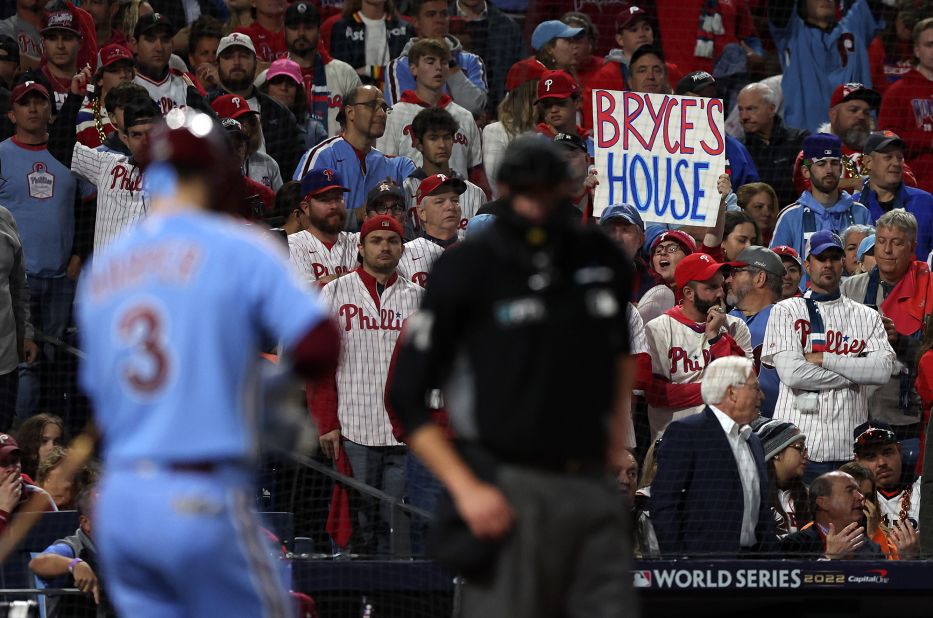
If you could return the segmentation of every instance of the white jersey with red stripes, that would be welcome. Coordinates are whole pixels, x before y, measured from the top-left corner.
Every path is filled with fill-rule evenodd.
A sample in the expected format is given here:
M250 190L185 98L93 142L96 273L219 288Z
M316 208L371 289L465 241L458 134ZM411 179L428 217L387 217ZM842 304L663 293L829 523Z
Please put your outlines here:
M134 81L148 91L151 99L157 103L163 115L175 107L183 108L187 106L187 93L190 82L181 72L170 67L166 76L160 81L155 81L137 72Z
M377 141L376 148L386 155L400 155L410 157L419 168L423 163L422 153L415 148L411 127L412 121L418 113L430 106L416 97L412 91L406 91L401 101L394 104L389 111L383 136ZM449 112L457 122L459 128L454 136L454 141L449 163L450 167L462 177L467 177L470 169L482 164L482 149L481 134L471 113L451 100L445 94L438 106Z
M677 319L680 309L676 307L645 324L645 334L652 365L652 373L674 384L699 384L705 376L706 368L712 360L710 350L712 345L703 328L699 325L691 326L685 318ZM705 407L703 402L693 406L678 408L648 406L652 436L663 431L671 421L701 412ZM741 319L726 314L725 330L750 360L753 356L750 331Z
M325 277L342 275L353 271L358 265L358 253L359 233L340 232L335 243L329 246L307 230L303 230L287 237L289 248L289 259L303 277L308 281L314 282Z
M404 250L397 268L399 275L423 287L426 285L427 278L434 264L446 248L422 236L405 243Z
M462 240L465 236L466 227L469 221L487 201L486 194L481 188L462 177L468 188L460 197L461 216L458 234ZM403 183L403 190L405 194L408 221L415 235L422 231L422 224L417 209L417 191L422 181L426 177L420 168L417 174L407 177Z
M801 363L801 370L810 372L804 388L791 388L783 377L772 418L794 423L805 435L810 459L818 462L851 460L853 431L860 424L868 420L870 394L876 387L855 380L849 380L829 367L836 359L827 360L830 355L842 361L847 358L858 359L875 352L883 353L873 364L886 370L889 378L893 363L894 352L890 346L879 313L844 296L829 301L815 301L824 327L825 343L812 337L810 316L805 297L794 297L778 302L771 311L762 345L761 362L778 368L773 358L783 352L791 352ZM823 351L824 367L804 362L804 353ZM815 399L812 411L803 402L808 397Z
M149 198L142 189L142 170L130 161L127 156L116 152L88 148L79 142L74 144L71 172L93 184L97 189L97 205L94 235L94 252L98 251L126 229L132 226L145 215L149 207Z
M342 435L355 443L370 446L391 446L400 444L394 438L390 421L384 405L384 393L389 364L401 329L406 319L419 308L424 289L406 279L394 274L380 295L373 277L360 268L327 284L321 289L321 299L336 317L342 341L341 354L336 376L338 416Z

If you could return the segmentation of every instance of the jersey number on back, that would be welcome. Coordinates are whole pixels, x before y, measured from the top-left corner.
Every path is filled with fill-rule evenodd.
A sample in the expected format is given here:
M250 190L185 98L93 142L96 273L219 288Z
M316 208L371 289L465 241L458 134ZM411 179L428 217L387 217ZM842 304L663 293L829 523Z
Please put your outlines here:
M133 351L122 367L122 377L131 389L142 395L152 395L165 383L169 373L169 354L164 344L163 321L158 311L150 305L135 305L124 314L119 323L119 334L123 343Z

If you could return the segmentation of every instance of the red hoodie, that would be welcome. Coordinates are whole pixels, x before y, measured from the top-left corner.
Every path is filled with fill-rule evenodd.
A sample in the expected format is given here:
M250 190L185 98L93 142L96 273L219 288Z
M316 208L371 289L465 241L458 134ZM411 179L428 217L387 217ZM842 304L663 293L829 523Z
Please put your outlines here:
M891 130L898 134L907 144L906 157L918 180L918 187L926 191L933 192L933 80L928 79L916 69L912 69L887 89L883 99L878 118L879 129Z

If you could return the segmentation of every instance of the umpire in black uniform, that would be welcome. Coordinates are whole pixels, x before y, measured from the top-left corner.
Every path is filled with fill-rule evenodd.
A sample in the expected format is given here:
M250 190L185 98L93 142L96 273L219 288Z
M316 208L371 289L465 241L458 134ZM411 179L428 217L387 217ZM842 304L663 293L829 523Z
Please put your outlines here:
M428 548L444 563L467 575L462 602L463 616L489 618L564 616L592 618L634 616L624 498L605 473L624 447L634 363L630 359L626 310L631 288L631 265L611 240L596 227L582 227L560 214L570 184L563 156L545 139L530 136L517 138L508 148L496 179L508 196L493 225L445 252L434 266L421 310L408 320L389 397L406 430L409 445L450 492L441 500ZM441 384L457 444L453 446L426 409L426 392Z

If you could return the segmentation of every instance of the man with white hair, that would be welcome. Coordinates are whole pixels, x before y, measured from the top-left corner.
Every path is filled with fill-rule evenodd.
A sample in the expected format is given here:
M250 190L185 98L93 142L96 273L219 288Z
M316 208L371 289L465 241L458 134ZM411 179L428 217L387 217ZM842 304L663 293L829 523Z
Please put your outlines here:
M658 455L658 470L651 487L650 512L662 555L735 557L740 554L774 552L777 548L775 524L768 507L769 485L762 445L749 424L758 417L763 398L752 360L741 356L731 356L714 360L708 367L700 390L706 406L702 413L672 422L665 432Z
M752 158L759 173L760 180L770 185L775 191L781 205L789 204L795 201L799 194L794 188L791 173L796 155L802 148L803 139L810 133L806 130L786 126L777 112L777 96L773 89L764 83L757 82L746 85L739 93L737 100L737 107L744 134L742 141Z

